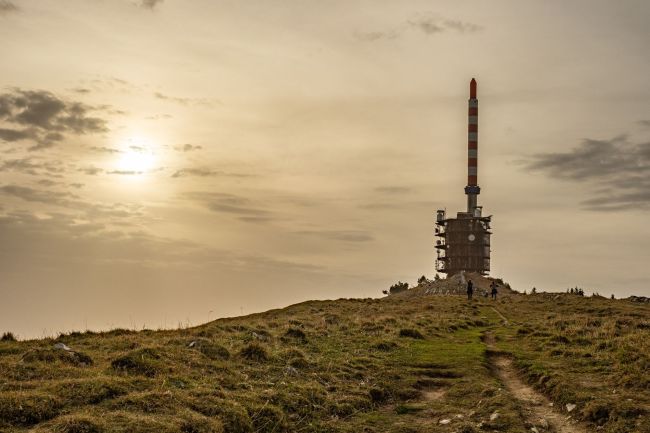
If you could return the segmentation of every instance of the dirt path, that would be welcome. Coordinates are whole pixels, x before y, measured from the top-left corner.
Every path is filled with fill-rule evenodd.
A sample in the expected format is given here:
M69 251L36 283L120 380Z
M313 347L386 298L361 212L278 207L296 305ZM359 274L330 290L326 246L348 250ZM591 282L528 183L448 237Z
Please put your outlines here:
M497 308L493 307L491 307L497 315L501 316L500 317L503 321L504 325L508 326L509 325L509 321L508 320Z
M501 381L509 392L520 402L523 407L527 423L531 426L531 431L536 431L541 433L547 430L553 431L559 433L586 433L585 429L569 420L567 415L559 413L553 409L552 404L545 396L520 380L510 358L502 355L493 355L489 357L490 363L496 375ZM485 341L489 349L494 349L494 336L489 332L485 334Z

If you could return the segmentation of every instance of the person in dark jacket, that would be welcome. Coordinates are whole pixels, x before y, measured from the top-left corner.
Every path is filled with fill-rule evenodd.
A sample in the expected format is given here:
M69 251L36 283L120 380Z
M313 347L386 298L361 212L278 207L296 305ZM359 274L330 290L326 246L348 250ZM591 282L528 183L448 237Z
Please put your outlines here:
M495 282L497 281L492 281L491 286L490 284L491 290L491 298L496 300L497 296L497 290L498 284Z
M467 285L467 292L468 300L471 300L473 295L473 282L470 280L468 280Z

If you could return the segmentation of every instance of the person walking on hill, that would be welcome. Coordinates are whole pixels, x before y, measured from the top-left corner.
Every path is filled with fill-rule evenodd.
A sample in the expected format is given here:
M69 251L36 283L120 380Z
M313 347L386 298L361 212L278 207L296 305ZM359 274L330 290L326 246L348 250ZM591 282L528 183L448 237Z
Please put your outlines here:
M491 293L491 298L495 300L496 300L497 296L497 291L498 283L497 285L496 281L492 281L491 285L490 283Z
M468 300L471 300L473 295L473 282L470 280L468 280L467 285L467 292Z

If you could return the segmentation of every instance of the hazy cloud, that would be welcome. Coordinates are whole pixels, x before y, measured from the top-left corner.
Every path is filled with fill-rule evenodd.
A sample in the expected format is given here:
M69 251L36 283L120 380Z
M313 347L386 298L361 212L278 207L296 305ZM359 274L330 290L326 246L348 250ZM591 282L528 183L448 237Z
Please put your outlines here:
M40 161L30 158L21 158L17 159L8 159L0 164L0 172L7 171L13 171L25 174L34 175L45 175L59 177L60 174L65 172L65 169L60 161L53 160L49 161Z
M97 152L104 153L114 154L115 153L119 153L121 152L117 149L104 146L92 146L90 149Z
M237 195L226 193L204 192L190 192L183 195L183 197L198 202L212 211L220 213L225 213L249 217L270 217L270 212L260 208L253 203L250 199Z
M0 121L11 126L0 128L0 139L7 141L31 140L37 143L29 149L34 150L48 147L64 138L64 133L82 134L103 132L107 130L105 120L88 115L95 109L80 102L62 100L50 92L15 89L9 93L0 94Z
M348 242L368 242L374 240L372 234L366 231L358 230L307 230L303 231L294 232L300 235L316 237L329 240Z
M161 100L177 103L183 105L201 105L208 106L213 103L209 100L204 98L187 98L170 96L159 92L155 92L154 95L157 98Z
M250 177L251 175L247 174L226 172L218 170L214 170L209 168L187 168L185 169L181 169L176 171L171 177L176 178L193 176L202 177L216 177L220 176L227 177Z
M641 208L650 208L650 142L630 143L625 135L608 140L586 139L578 146L567 152L536 154L526 164L528 169L541 172L551 177L578 182L590 182L595 188L593 198L583 201L583 205L589 209L606 211Z
M6 0L0 0L0 15L8 14L9 13L18 11L19 9L13 2Z
M639 120L638 123L642 126L646 127L650 127L650 120Z
M187 143L182 145L176 146L174 146L174 149L181 152L188 152L195 151L203 149L203 147L199 145L194 145Z
M469 33L473 33L483 30L483 27L473 23L449 19L437 15L427 14L423 14L417 16L402 23L396 27L388 30L365 32L356 32L355 37L360 40L372 42L383 39L388 40L398 38L408 31L414 30L423 33L428 36L446 32Z
M46 190L39 190L28 187L16 185L5 185L0 187L0 193L16 197L26 201L67 207L74 203L70 200L78 198L78 197L71 193Z
M40 136L37 131L33 129L28 129L16 130L0 128L0 139L5 140L3 141L11 142L29 139L36 139Z
M379 187L375 188L375 191L386 194L403 194L412 192L412 188L403 186L382 186L384 187Z
M158 4L162 4L164 0L142 0L140 3L140 7L147 9L153 10Z
M432 16L424 16L411 20L407 21L408 25L423 32L428 35L430 35L447 31L455 31L461 33L470 33L482 30L482 27L472 23L455 20L450 20Z
M113 175L136 175L143 174L143 172L142 171L128 170L112 170L114 171L110 171L106 172L106 174Z
M103 172L103 169L95 167L87 167L85 168L81 168L78 170L84 173L84 174L91 175L95 175L99 174Z

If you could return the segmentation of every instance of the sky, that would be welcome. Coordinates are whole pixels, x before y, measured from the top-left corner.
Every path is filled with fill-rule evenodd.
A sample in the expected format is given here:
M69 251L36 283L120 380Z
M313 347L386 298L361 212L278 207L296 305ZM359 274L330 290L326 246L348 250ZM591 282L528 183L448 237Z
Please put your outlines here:
M479 118L479 202L493 219L491 276L500 277L519 290L563 291L576 286L608 296L650 295L648 260L650 193L650 3L644 0L493 1L283 0L272 1L156 0L0 0L0 332L11 331L23 338L44 337L71 330L188 326L217 318L263 311L310 299L376 296L398 280L414 283L420 275L435 276L434 223L435 210L464 211L467 149L467 101L471 77L478 80Z

